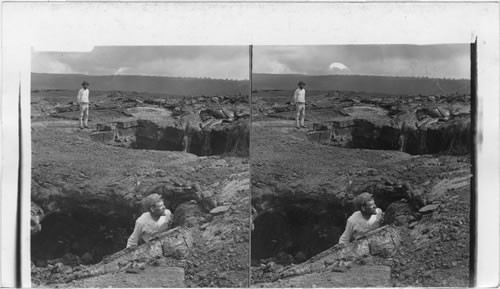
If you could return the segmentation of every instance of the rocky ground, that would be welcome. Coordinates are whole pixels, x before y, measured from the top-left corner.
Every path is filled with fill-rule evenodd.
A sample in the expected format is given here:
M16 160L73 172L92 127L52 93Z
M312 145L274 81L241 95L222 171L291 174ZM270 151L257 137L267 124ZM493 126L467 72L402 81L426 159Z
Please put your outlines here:
M469 261L471 178L470 97L466 95L392 96L333 91L308 91L306 129L294 129L294 109L289 102L292 91L258 91L253 97L252 124L250 130L248 97L242 96L207 96L189 97L128 92L93 91L90 129L79 130L77 105L72 101L76 92L60 90L32 92L32 282L36 287L246 287L251 273L251 287L274 287L467 286L469 281ZM174 216L174 229L133 250L122 250L140 212L140 199L152 193L161 193ZM386 226L369 236L345 247L335 246L349 216L353 212L352 199L363 191L372 192L378 206L384 210Z
M32 286L52 287L248 287L249 230L250 204L248 150L248 109L248 98L243 96L187 97L118 92L92 92L89 129L79 130L77 105L72 102L77 92L57 90L33 92L31 101L32 107ZM141 214L140 200L151 193L163 194L166 205L174 214L174 229L150 244L143 245L134 250L123 250L136 218ZM172 145L168 148L161 145L169 141Z
M252 287L292 287L447 286L469 286L471 172L470 99L467 95L409 96L388 96L349 92L334 92L308 91L306 114L307 129L295 129L293 106L289 102L292 91L257 91L253 96L253 109L251 159L252 205ZM352 199L364 190L372 193L378 206L384 210L387 227L364 240L353 243L346 248L335 246L344 228L346 219L353 212ZM376 240L398 240L385 243Z

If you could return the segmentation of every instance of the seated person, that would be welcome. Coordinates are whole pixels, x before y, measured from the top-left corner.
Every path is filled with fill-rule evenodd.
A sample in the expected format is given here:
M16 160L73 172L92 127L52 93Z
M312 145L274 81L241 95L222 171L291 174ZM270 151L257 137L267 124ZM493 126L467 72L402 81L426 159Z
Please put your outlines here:
M163 201L160 195L156 194L151 194L144 199L144 208L148 212L143 213L136 221L134 230L127 242L127 248L134 247L138 245L140 241L148 242L157 234L168 230L172 219L172 215L170 211L166 209Z
M381 226L383 219L383 213L381 209L377 208L372 195L366 192L365 192L357 196L354 200L354 206L359 210L355 212L348 218L345 230L339 240L339 244L347 244L359 238L364 235L364 234Z

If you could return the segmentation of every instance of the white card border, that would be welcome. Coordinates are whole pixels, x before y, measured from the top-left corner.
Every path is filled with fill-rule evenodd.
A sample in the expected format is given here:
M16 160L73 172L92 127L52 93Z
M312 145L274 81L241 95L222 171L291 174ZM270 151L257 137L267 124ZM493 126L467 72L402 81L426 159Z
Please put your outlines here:
M20 80L22 95L30 95L30 54L33 46L38 50L88 50L95 45L281 45L332 44L385 44L389 43L412 44L467 43L478 39L478 126L481 132L477 150L478 176L478 209L477 286L482 287L494 287L498 285L499 269L499 221L498 116L499 76L498 63L499 55L498 2L469 3L465 2L333 2L298 2L292 3L272 2L206 3L194 2L190 3L130 2L117 2L23 2L2 2L2 108L1 171L0 227L2 231L0 242L0 272L1 286L10 287L15 285L13 277L14 237L16 208L17 172L17 105ZM29 97L23 97L23 172L23 212L27 212L29 207L31 162L30 107ZM30 287L29 244L29 226L24 220L22 229L23 287Z

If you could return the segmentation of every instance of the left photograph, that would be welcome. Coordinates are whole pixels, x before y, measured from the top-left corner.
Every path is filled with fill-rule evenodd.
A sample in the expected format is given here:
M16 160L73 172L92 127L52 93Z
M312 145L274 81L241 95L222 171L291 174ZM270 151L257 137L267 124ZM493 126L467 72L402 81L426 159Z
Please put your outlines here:
M33 287L249 287L250 182L249 163L250 115L249 46L101 46L88 52L32 51L31 98L32 173L31 180L31 278Z

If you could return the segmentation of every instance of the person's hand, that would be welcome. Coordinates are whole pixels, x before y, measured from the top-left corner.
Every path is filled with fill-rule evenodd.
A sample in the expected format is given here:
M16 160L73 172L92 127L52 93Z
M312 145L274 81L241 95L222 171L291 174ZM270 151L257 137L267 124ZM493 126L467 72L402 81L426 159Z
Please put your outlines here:
M379 224L382 224L384 220L384 213L382 212L379 214L377 214L377 219L376 219Z

